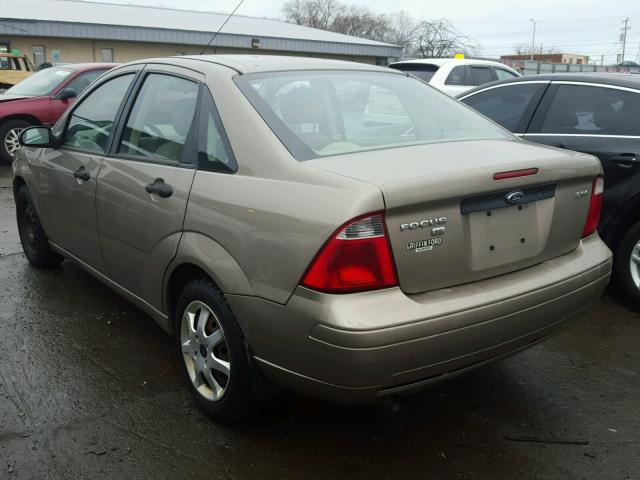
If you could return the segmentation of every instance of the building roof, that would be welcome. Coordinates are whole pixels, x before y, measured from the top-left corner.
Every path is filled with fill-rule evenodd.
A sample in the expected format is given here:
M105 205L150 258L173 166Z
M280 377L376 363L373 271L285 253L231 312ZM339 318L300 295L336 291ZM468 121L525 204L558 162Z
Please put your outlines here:
M226 20L229 14L224 14L156 7L101 3L78 0L4 0L0 15L0 34L12 35L62 36L80 38L92 38L204 45ZM318 52L359 55L388 56L400 56L401 47L379 42L288 23L278 20L235 15L230 19L216 39L215 46L251 48L251 38L260 38L263 49L308 51L302 44L297 46L286 41L322 43L326 46ZM248 37L248 42L241 45L229 39L235 36Z

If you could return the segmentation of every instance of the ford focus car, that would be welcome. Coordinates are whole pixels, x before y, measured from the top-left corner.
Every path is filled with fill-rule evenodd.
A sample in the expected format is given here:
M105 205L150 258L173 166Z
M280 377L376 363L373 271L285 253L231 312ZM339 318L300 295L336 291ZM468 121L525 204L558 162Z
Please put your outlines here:
M464 105L405 73L367 65L327 60L261 56L202 56L143 60L113 69L91 86L53 127L26 128L12 169L19 231L26 258L36 267L53 267L66 258L76 263L148 313L175 338L175 348L188 385L203 411L222 421L238 420L253 411L270 383L331 401L355 404L413 391L519 351L553 334L597 300L611 276L611 253L596 234L602 195L602 169L594 156L526 144Z

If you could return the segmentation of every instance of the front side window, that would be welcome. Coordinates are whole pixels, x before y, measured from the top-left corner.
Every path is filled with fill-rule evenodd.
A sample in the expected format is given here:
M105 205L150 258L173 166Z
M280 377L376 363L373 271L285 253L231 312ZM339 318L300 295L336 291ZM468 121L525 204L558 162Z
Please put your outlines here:
M40 96L49 95L69 77L73 73L72 69L65 68L51 67L33 74L7 90L6 93L29 96Z
M293 72L247 75L235 79L239 86L271 128L294 156L300 160L371 150L451 141L510 138L510 135L480 116L414 78L390 73L324 72Z
M502 68L494 68L494 71L496 76L498 80L502 80L515 78L519 76L517 75L512 72Z
M122 135L122 139L117 153L144 157L147 159L173 163L179 163L182 159L187 138L194 120L198 93L198 84L192 81L164 74L149 74L144 81L132 108Z
M109 136L119 108L132 81L134 74L126 74L107 81L91 92L72 112L64 136L63 145L74 149L105 154Z
M547 84L515 84L486 90L462 99L463 102L510 131L515 132L519 130L524 131L525 126L521 124L524 114L538 102Z
M81 94L92 82L105 72L105 70L92 70L90 71L82 72L65 86L65 88L73 89L77 95Z
M550 107L543 121L541 129L542 133L609 135L637 135L640 130L640 94L618 89L601 87L576 85L559 85Z

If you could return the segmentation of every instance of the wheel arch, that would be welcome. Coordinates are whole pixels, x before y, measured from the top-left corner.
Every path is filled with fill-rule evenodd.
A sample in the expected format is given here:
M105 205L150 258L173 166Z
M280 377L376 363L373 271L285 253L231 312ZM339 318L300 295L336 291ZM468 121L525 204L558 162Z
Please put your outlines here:
M173 326L175 310L180 293L189 281L200 278L209 279L224 294L253 295L254 291L246 275L238 263L224 247L214 240L204 235L193 232L184 232L179 244L177 254L167 268L164 278L163 293L163 308Z
M13 190L14 202L17 198L17 196L20 189L21 187L26 185L26 181L19 175L16 175L13 180L12 184Z
M640 193L638 193L627 202L607 224L602 235L603 239L612 250L616 250L626 232L634 225L640 221Z
M29 114L21 113L12 114L4 117L0 120L0 126L10 120L23 120L28 122L34 125L42 125L43 123L36 116Z

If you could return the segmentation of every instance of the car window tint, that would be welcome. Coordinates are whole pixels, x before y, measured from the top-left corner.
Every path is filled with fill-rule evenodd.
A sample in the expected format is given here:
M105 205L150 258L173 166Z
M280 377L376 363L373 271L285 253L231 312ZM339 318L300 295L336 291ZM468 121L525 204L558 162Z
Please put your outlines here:
M217 171L228 172L236 170L236 164L234 159L220 119L215 107L211 94L205 89L202 101L201 123L199 137L199 168L210 171Z
M523 115L533 101L538 101L540 93L547 86L543 84L514 84L512 85L494 88L466 97L462 101L510 131L515 132L520 125Z
M459 85L461 86L468 85L466 76L467 72L467 66L457 66L452 70L445 81L445 85Z
M439 67L437 65L425 64L414 64L409 63L405 64L391 65L390 67L394 69L402 71L412 75L424 81L429 82L434 75L437 71Z
M110 133L118 110L134 76L133 74L126 74L105 82L98 87L79 103L72 113L64 135L63 145L70 147L88 151L102 153L106 152L107 142Z
M378 149L450 141L494 138L511 138L508 134L458 102L438 92L414 78L391 73L321 72L316 71L246 75L236 79L242 90L276 134L294 156L300 160Z
M95 79L105 72L105 70L91 70L80 74L68 83L64 88L73 89L77 95L81 94Z
M471 72L471 81L470 85L476 86L485 84L494 81L494 78L490 68L488 67L479 67L473 66L470 68Z
M498 80L512 79L518 76L512 72L501 68L494 68L494 71Z
M177 163L181 161L187 137L193 123L197 100L198 84L192 81L164 74L150 74L146 78L136 98L124 129L118 153L143 157L156 160Z
M604 135L640 135L640 94L611 88L575 85L559 85L558 89L546 115L541 128L541 133L597 134Z

